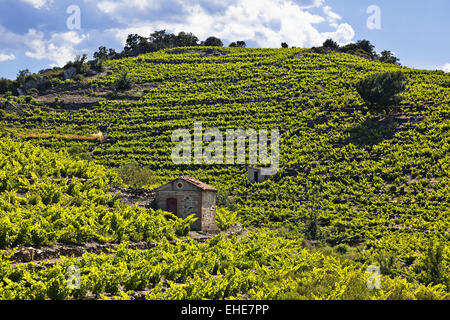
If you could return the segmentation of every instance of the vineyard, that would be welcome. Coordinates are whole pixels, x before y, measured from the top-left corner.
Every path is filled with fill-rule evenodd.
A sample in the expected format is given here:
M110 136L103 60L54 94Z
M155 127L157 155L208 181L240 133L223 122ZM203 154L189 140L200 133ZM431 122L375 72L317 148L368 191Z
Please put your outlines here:
M440 71L417 70L342 53L317 54L305 49L269 49L217 48L212 55L202 46L162 50L129 58L105 61L107 73L86 80L80 87L70 82L61 86L58 98L51 104L41 96L29 99L0 97L0 292L0 299L316 299L450 299L450 74ZM125 185L116 170L132 161L150 169L157 182L152 188L181 175L193 177L216 187L226 200L219 204L218 223L224 232L203 242L190 238L189 227L193 218L182 220L166 212L124 205L117 196L109 192L111 186ZM172 162L172 133L179 128L192 131L197 121L202 121L203 130L213 129L278 129L280 133L280 171L265 182L252 184L247 178L247 165L195 164L177 165ZM382 110L363 100L354 85L369 75L401 70L408 84L395 104ZM24 263L14 262L14 250L23 247L39 247L59 244L82 245L92 242L119 245L107 252ZM370 274L365 271L371 265L379 266L382 274L380 290L371 290L365 285ZM119 74L126 71L135 84L128 90L110 95ZM80 274L80 286L74 290L67 287L68 269L75 265ZM89 95L93 103L77 107L67 102L75 95ZM156 246L145 250L132 248L131 243L150 242ZM228 234L226 229L238 223L248 232Z

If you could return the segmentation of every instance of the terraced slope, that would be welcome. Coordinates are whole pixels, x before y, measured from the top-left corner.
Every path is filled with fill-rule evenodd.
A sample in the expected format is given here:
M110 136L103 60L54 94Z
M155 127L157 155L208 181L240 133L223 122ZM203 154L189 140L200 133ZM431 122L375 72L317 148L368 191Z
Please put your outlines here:
M76 145L91 153L95 162L110 167L117 167L133 159L152 168L161 183L179 175L192 176L216 187L233 196L241 223L254 227L269 226L285 237L305 237L332 245L348 244L360 250L357 262L382 264L386 274L404 277L413 282L448 284L450 215L449 197L450 75L440 71L415 70L395 65L372 62L347 54L313 54L304 49L258 49L226 48L213 51L198 47L167 50L107 63L109 70L105 76L89 80L90 95L97 98L98 103L80 108L73 108L73 101L66 105L61 101L51 106L32 102L26 106L15 104L1 121L2 125L39 145L54 149ZM175 165L171 159L173 131L180 128L192 130L195 121L201 121L204 129L217 128L223 132L228 128L279 129L281 133L280 150L280 172L262 184L249 184L245 165ZM354 88L355 83L370 74L398 70L405 74L408 84L399 104L384 110L377 110L362 100ZM118 73L126 69L137 84L131 90L117 95L104 93L112 88ZM430 257L439 255L439 247L444 247L436 276L430 276L426 266ZM88 139L101 130L104 139ZM62 101L65 93L63 89L60 93Z

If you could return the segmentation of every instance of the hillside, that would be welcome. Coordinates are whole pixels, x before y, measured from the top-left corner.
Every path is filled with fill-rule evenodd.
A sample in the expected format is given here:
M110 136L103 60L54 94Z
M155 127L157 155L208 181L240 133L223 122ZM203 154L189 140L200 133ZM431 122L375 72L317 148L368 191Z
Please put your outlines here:
M414 70L397 65L372 61L345 53L316 54L306 49L264 49L191 47L164 50L131 58L105 61L106 72L78 82L71 80L34 97L0 97L2 135L0 165L1 216L3 220L0 241L3 249L20 245L49 245L59 242L83 244L88 241L119 243L123 240L163 242L150 252L119 247L115 257L87 254L81 259L88 290L97 294L147 290L146 298L318 298L347 299L370 298L448 298L450 258L449 246L450 218L449 193L450 153L450 74L439 71ZM147 209L127 208L107 193L110 186L122 184L114 171L131 160L151 169L156 181L152 187L182 175L193 177L219 188L226 218L256 231L240 239L219 236L203 244L191 242L168 245L165 240L185 236L186 221L171 222L159 232L141 220L155 219L165 226L164 214ZM278 129L280 133L280 171L264 183L250 184L246 165L174 164L170 156L175 143L170 139L176 129L194 130L194 122L202 121L203 129ZM365 102L355 89L355 84L370 74L399 70L406 76L407 86L395 105L382 109ZM382 290L370 290L365 287L367 265L379 265L384 276ZM125 69L133 80L132 89L115 91L115 81ZM74 262L75 258L35 273L37 278L62 270ZM91 279L102 278L99 271L113 274L112 283L94 285ZM103 217L112 210L122 219L112 227ZM55 225L54 211L65 211L66 222ZM36 230L29 239L20 235L17 223L25 230ZM81 222L89 221L84 228L72 220L74 209ZM322 285L313 281L325 274L331 274ZM135 276L118 271L124 263ZM66 147L73 157L58 152ZM129 284L145 277L147 283ZM166 270L161 264L166 258L170 263ZM143 267L150 259L151 271ZM70 225L78 231L66 232ZM210 287L200 286L206 280Z

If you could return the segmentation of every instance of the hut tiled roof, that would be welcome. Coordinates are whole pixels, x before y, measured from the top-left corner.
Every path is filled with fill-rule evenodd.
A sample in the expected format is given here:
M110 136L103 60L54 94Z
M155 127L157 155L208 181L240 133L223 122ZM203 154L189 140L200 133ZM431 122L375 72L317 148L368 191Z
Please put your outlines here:
M175 181L180 179L185 181L197 187L202 190L209 191L213 191L217 192L218 191L217 189L202 182L196 179L189 177L185 176L181 176L178 178L174 179L171 181L161 186L154 190L157 190Z

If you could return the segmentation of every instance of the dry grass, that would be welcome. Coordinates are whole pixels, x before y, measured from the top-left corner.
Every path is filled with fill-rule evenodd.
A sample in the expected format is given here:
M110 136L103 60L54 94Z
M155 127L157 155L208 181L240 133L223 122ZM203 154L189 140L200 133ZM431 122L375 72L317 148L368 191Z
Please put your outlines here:
M102 132L100 132L93 134L88 135L70 134L57 134L38 132L22 132L17 134L18 137L25 139L51 139L51 138L67 140L92 141L96 141L101 142L104 140L104 136Z

